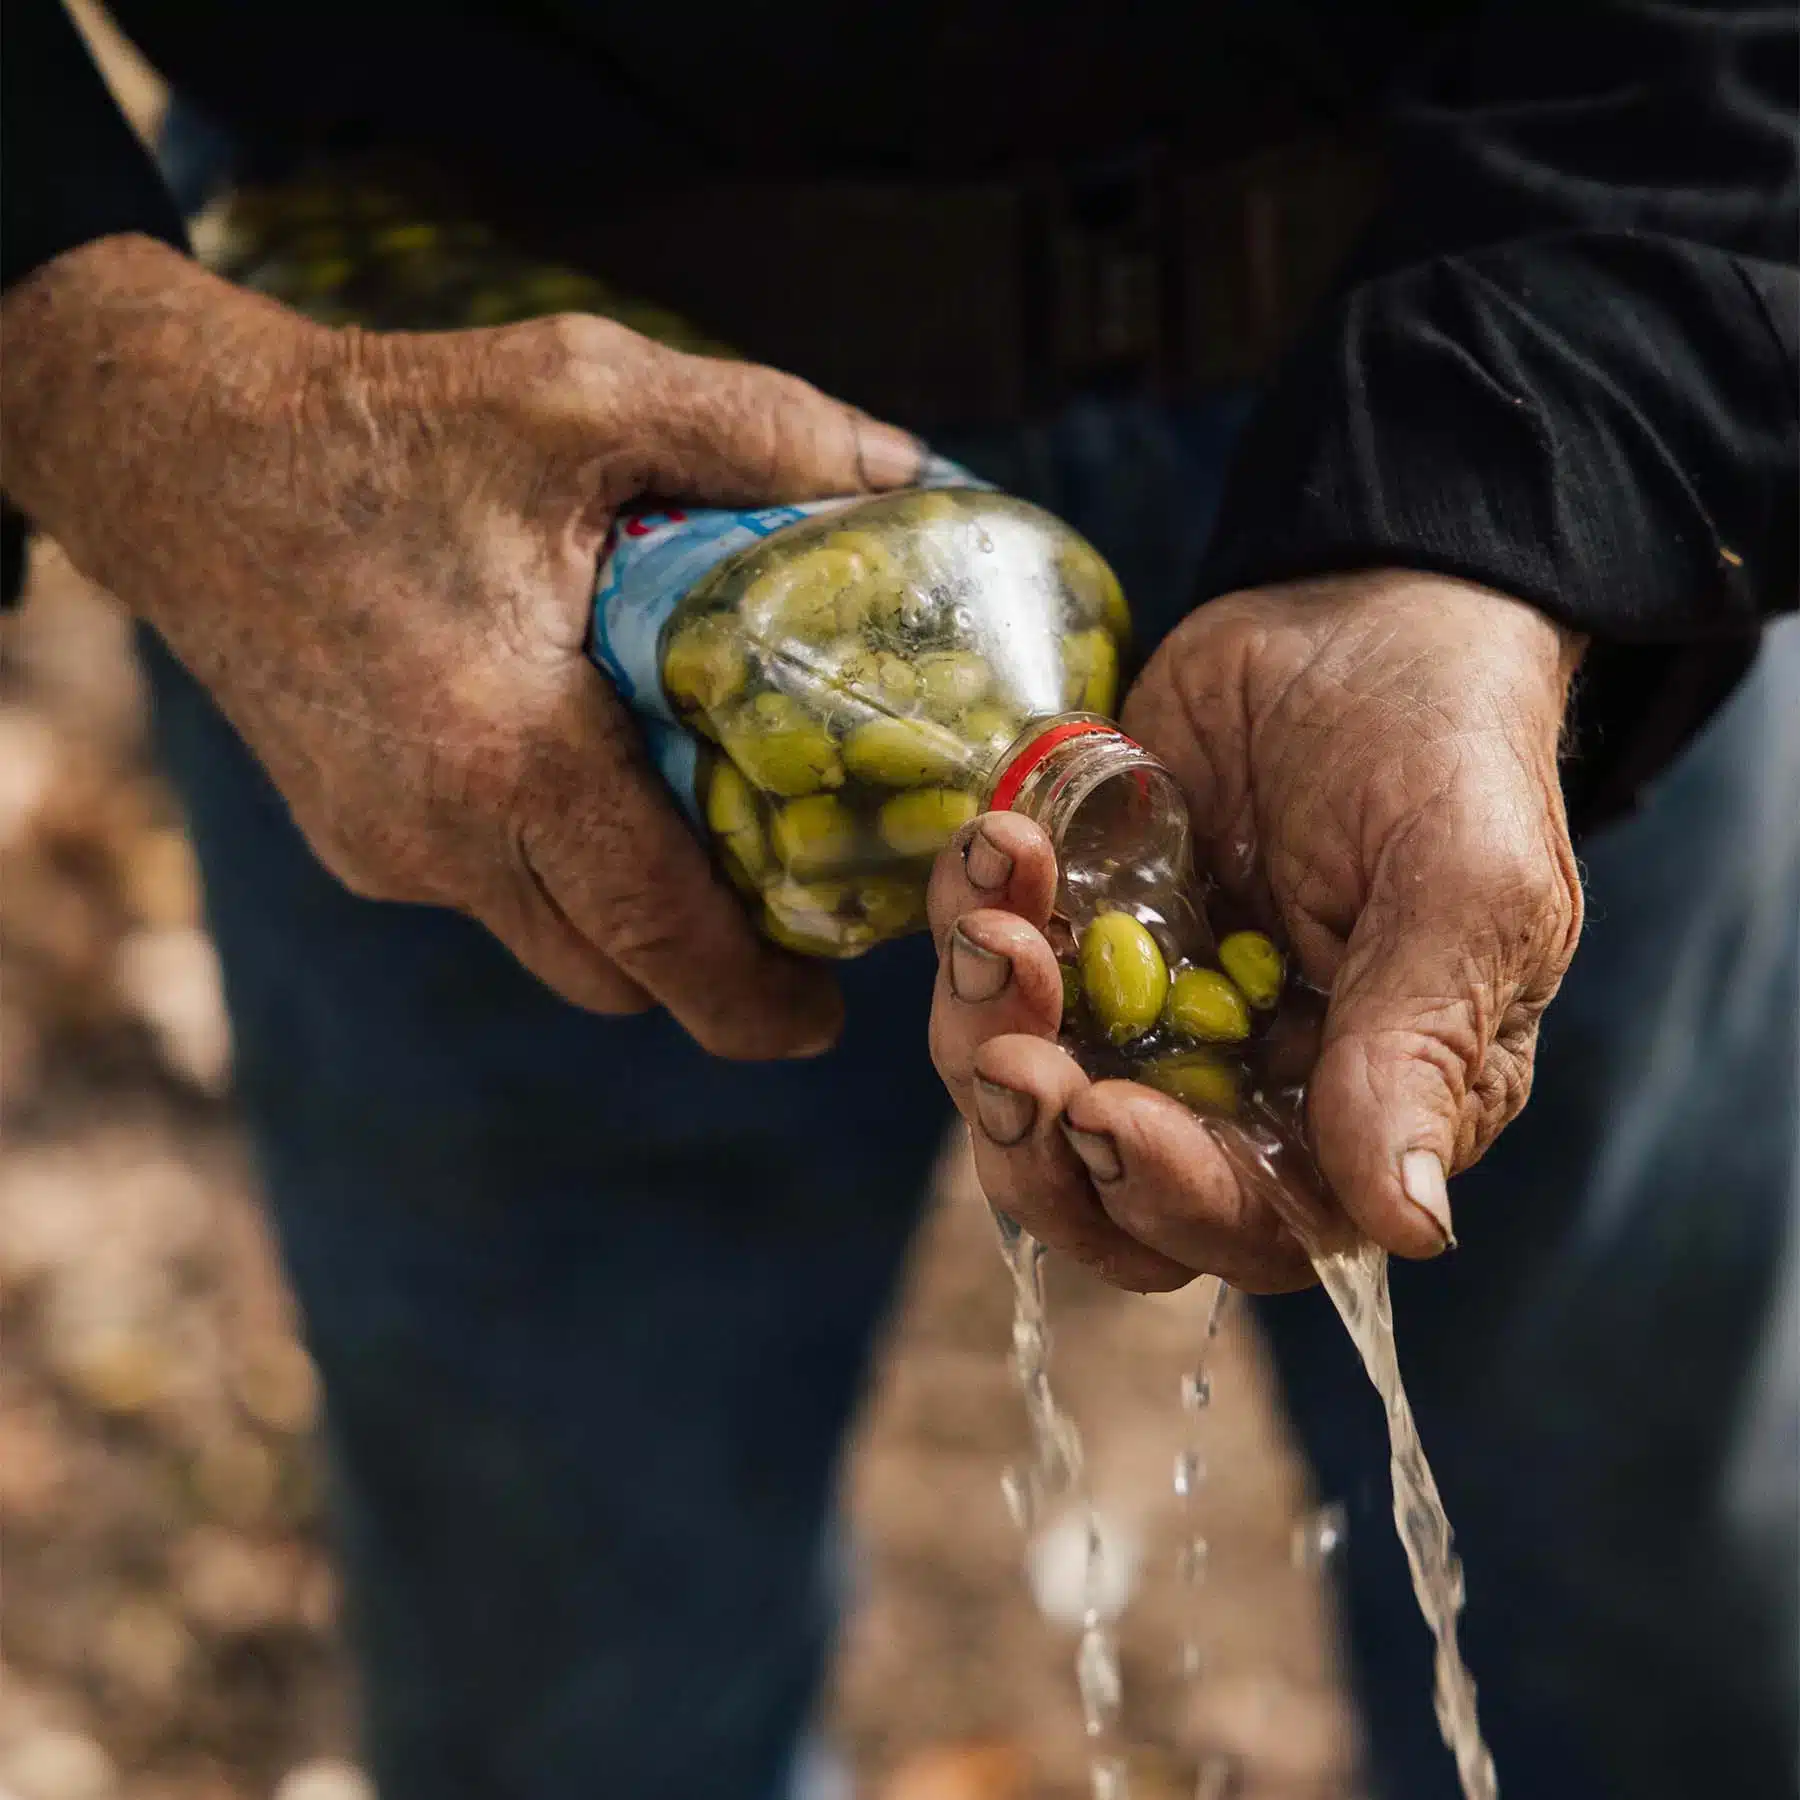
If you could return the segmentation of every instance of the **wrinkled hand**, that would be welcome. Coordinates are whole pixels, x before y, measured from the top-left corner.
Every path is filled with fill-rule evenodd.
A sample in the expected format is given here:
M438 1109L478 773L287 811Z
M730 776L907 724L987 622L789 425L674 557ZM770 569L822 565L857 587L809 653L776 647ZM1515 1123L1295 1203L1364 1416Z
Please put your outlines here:
M1560 794L1556 753L1580 641L1523 603L1459 581L1392 571L1237 593L1200 607L1157 652L1130 696L1122 721L1181 781L1210 871L1285 935L1304 975L1331 996L1308 1100L1308 1130L1320 1171L1342 1212L1379 1244L1408 1257L1436 1255L1452 1239L1444 1177L1474 1162L1527 1099L1539 1019L1567 967L1580 928L1581 894ZM1167 1289L1206 1269L1255 1292L1304 1284L1308 1260L1258 1182L1240 1180L1212 1132L1173 1101L1133 1082L1090 1082L1054 1042L1062 989L1043 927L1056 881L1044 835L1016 814L978 819L934 871L930 914L941 957L932 1028L933 1058L970 1126L979 1176L991 1201L1045 1241L1128 1288Z
M643 493L718 502L788 500L904 483L918 466L915 443L778 372L673 353L603 320L572 315L487 331L379 336L320 329L142 240L113 238L58 259L6 298L5 408L8 486L84 568L154 624L259 756L319 858L361 895L455 907L487 925L532 972L573 1002L606 1013L665 1004L707 1049L741 1058L808 1053L836 1036L841 1005L831 976L763 944L645 761L626 711L583 654L596 560L615 509Z

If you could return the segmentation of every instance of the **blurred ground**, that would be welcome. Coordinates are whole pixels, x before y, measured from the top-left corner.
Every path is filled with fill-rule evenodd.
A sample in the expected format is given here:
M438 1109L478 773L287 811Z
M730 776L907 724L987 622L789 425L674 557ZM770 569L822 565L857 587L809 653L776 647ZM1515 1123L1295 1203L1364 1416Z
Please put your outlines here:
M229 1040L180 820L147 763L126 625L47 545L37 547L27 612L0 625L0 1514L6 1565L0 1644L0 1800L368 1800L353 1758L350 1705L312 1433L317 1396L261 1222L229 1100ZM1071 1629L1040 1617L998 1477L1024 1446L1023 1415L1007 1369L1008 1286L965 1163L951 1157L890 1354L846 1474L862 1579L829 1709L832 1729L880 1800L1056 1800L1086 1791ZM1058 1390L1087 1433L1096 1497L1133 1596L1124 1624L1125 1724L1138 1800L1191 1796L1198 1753L1233 1771L1213 1800L1350 1800L1351 1731L1337 1684L1316 1570L1293 1568L1288 1548L1307 1503L1245 1321L1234 1318L1217 1348L1214 1404L1189 1434L1177 1390L1203 1333L1191 1297L1133 1300L1055 1272ZM155 84L79 4L128 111L143 125L159 104ZM1054 1608L1075 1592L1080 1555L1051 1518L1031 1562ZM1176 1450L1191 1439L1211 1470L1191 1524L1182 1528L1169 1474ZM1196 1591L1174 1579L1175 1545L1197 1526L1212 1546L1206 1583ZM1184 1637L1203 1645L1203 1673L1189 1686L1177 1675Z

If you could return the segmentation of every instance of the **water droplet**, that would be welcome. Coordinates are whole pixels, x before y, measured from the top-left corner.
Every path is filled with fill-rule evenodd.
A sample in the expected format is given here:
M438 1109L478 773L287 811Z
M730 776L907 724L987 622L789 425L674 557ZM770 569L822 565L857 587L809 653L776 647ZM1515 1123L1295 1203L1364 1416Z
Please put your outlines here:
M1205 1666L1205 1656L1202 1647L1197 1641L1189 1639L1181 1643L1178 1659L1178 1669L1182 1678L1191 1681L1198 1678Z
M1029 1531L1034 1525L1038 1510L1038 1483L1032 1472L1010 1464L1003 1472L1000 1481L1002 1496L1013 1524L1021 1531Z
M1317 1569L1326 1565L1342 1548L1347 1538L1347 1516L1342 1505L1334 1503L1320 1508L1295 1526L1291 1547L1291 1559L1295 1567L1301 1569Z
M1117 1721L1122 1699L1122 1680L1115 1641L1110 1631L1102 1626L1091 1626L1083 1632L1077 1651L1076 1671L1086 1733L1090 1737L1100 1737Z
M1192 1371L1183 1375L1181 1382L1181 1401L1185 1410L1199 1413L1209 1407L1212 1400L1212 1385L1210 1376L1200 1371Z
M1203 1753L1196 1771L1195 1800L1238 1800L1245 1790L1244 1769L1239 1759L1230 1753L1215 1751Z
M1176 1496L1185 1499L1194 1495L1205 1482L1207 1473L1205 1462L1196 1452L1189 1450L1179 1453L1175 1459L1173 1470L1173 1488Z
M1177 1553L1176 1568L1179 1578L1190 1585L1197 1585L1205 1579L1210 1553L1207 1540L1197 1536L1181 1546Z
M1206 1320L1206 1335L1209 1340L1217 1338L1222 1328L1228 1300L1231 1290L1222 1280L1215 1285Z
M1095 1758L1090 1765L1090 1793L1093 1800L1129 1800L1129 1779L1127 1765L1118 1757Z

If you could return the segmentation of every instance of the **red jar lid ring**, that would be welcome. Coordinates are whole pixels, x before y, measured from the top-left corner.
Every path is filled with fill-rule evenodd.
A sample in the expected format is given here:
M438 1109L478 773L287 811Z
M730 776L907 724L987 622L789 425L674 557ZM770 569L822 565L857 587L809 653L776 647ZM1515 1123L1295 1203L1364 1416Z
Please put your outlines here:
M990 810L1011 810L1029 776L1055 750L1063 744L1082 736L1103 735L1129 741L1115 726L1095 720L1071 720L1052 725L1024 746L1002 772L994 786Z

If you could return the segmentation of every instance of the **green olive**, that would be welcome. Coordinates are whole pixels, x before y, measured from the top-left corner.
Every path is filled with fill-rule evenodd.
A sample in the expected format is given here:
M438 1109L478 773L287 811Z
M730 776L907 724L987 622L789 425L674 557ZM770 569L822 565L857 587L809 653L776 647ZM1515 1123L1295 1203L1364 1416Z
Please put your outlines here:
M914 521L926 524L953 521L960 517L963 510L962 503L954 492L946 490L930 490L922 493L913 501L908 509Z
M1064 546L1058 556L1058 567L1078 614L1084 621L1104 626L1116 641L1126 641L1130 634L1129 613L1118 578L1096 551L1083 540L1075 539Z
M1010 747L1020 732L1022 722L1016 715L997 705L987 703L971 708L961 721L960 732L966 742L980 751L989 763Z
M859 835L856 815L834 794L815 794L787 801L774 815L769 836L777 859L790 874L803 880L830 873L842 867L853 856Z
M705 816L709 827L721 837L731 837L746 829L755 830L759 824L759 811L753 790L738 769L726 762L717 762L711 770L706 792Z
M1249 1009L1241 992L1225 974L1211 968L1191 968L1174 975L1163 1013L1164 1023L1183 1036L1202 1043L1235 1043L1248 1037L1251 1025Z
M857 899L861 915L880 940L901 936L923 924L925 917L925 896L922 882L899 876L868 877L859 884Z
M1250 1006L1258 1010L1271 1010L1279 999L1285 975L1284 957L1269 937L1257 931L1243 930L1228 935L1219 945L1219 961L1244 995Z
M1118 652L1112 637L1105 629L1095 628L1066 639L1062 647L1065 672L1064 704L1076 709L1110 716L1116 702L1118 681Z
M1068 963L1060 963L1059 968L1063 991L1062 1021L1066 1026L1080 1006L1082 995L1081 981L1079 971Z
M372 234L371 243L379 253L394 255L402 255L431 250L437 246L441 234L435 226L423 222L386 227Z
M843 752L845 767L860 779L883 786L909 788L953 778L970 762L969 752L959 738L945 727L919 718L879 718L858 726L847 738Z
M1104 912L1089 925L1080 942L1079 959L1083 988L1093 1012L1110 1041L1121 1045L1145 1033L1156 1023L1171 984L1164 957L1152 934L1138 919L1122 911Z
M977 816L978 804L974 794L951 788L920 788L897 795L883 803L878 814L882 839L901 856L912 857L932 856L946 847L957 830Z
M823 641L843 629L854 629L868 611L872 571L860 551L822 545L775 564L753 580L743 593L739 609L757 638L775 645L787 640Z
M727 876L740 891L752 896L760 894L764 878L768 873L770 862L767 846L759 828L753 827L716 839L719 857Z
M895 596L902 586L903 577L891 546L874 532L857 528L832 533L824 542L821 554L850 558L849 571L838 594L838 623L841 630L855 630L874 617L892 615Z
M756 788L784 797L796 797L843 785L844 767L835 742L822 724L808 716L789 696L766 692L721 720L720 739L729 757Z
M858 528L849 528L832 532L824 541L824 549L853 555L860 558L867 573L888 576L893 575L897 567L894 551L888 542L874 531Z
M1196 1113L1227 1116L1234 1114L1240 1105L1241 1070L1217 1052L1198 1049L1169 1054L1147 1062L1133 1071L1134 1078L1180 1101Z
M668 697L677 707L715 711L743 690L749 676L749 662L732 620L717 615L697 619L677 630L670 638L663 660L663 684Z
M898 655L874 647L861 637L852 635L835 640L826 650L825 659L831 685L877 706L909 702L918 690L919 678L914 666Z
M838 956L845 953L851 937L868 929L838 917L849 891L841 882L802 883L788 880L765 890L762 930L774 942L802 954L817 956Z
M941 719L954 719L985 694L991 683L991 669L982 657L966 651L945 651L920 656L917 665L919 696L926 711Z

